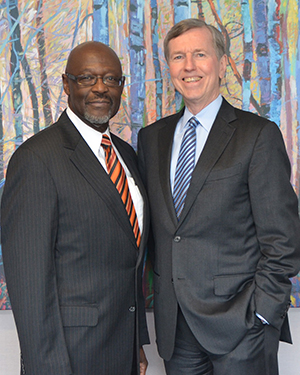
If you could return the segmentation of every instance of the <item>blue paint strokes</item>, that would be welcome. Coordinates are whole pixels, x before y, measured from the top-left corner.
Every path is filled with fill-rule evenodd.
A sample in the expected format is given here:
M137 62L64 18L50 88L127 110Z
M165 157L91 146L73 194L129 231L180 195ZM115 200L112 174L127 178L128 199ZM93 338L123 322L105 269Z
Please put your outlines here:
M180 21L191 17L191 1L189 0L174 0L174 19L175 23L181 22Z
M13 25L10 25L9 32L6 38L2 41L1 42L0 51L0 55L3 51L3 50L6 46L14 32L16 28L19 24L19 21L26 11L26 10L29 5L29 3L27 3L24 8L22 12L20 12L17 19L15 19ZM7 11L9 8L9 4L8 0L6 1L7 7Z
M300 125L299 127L300 121L300 105L298 105L297 108L297 125L298 123L297 130L297 135L298 155L298 160L300 156ZM296 67L295 71L300 73L300 34L298 31L297 48L296 63ZM300 97L299 99L300 93L300 79L299 74L296 78L297 98L297 102L299 103L300 101ZM298 30L300 30L300 17L298 17ZM298 15L300 11L300 2L298 2ZM299 210L300 208L300 201L299 203ZM299 304L296 306L300 306L300 302ZM300 289L299 287L299 291L300 293Z
M216 0L216 3L215 8L217 12L219 18L222 19L221 9L220 0Z
M174 0L174 22L175 24L183 20L191 17L191 1L189 0ZM180 110L182 106L182 97L176 90L175 97L175 101L176 111Z
M292 285L292 289L291 293L293 297L295 300L293 306L296 307L300 307L300 281L299 277L295 277L291 279Z
M281 59L280 46L278 42L278 37L277 33L280 27L280 22L279 17L277 14L277 7L278 5L276 0L268 0L268 34L270 57L270 71L271 89L270 112L270 119L278 124L280 123L281 103L282 77L281 79Z
M129 36L130 60L131 88L131 128L132 132L131 141L132 146L136 149L137 147L137 136L139 129L143 126L144 114L145 86L145 77L146 73L145 60L144 33L144 0L130 0L129 20L130 32Z
M242 89L243 93L242 98L242 110L249 110L250 106L251 88L250 89L251 81L251 70L253 61L252 42L252 31L250 19L249 15L250 13L249 4L249 0L244 0L241 4L241 10L242 18L244 25L244 64L242 80L242 85L243 85Z
M108 17L108 0L94 0L93 3L93 40L95 41L99 41L105 44L109 45L109 30L108 26L109 22Z
M155 71L156 91L156 120L160 119L162 116L162 102L163 88L161 72L160 59L158 45L159 38L158 31L158 9L156 0L151 0L150 4L151 8L151 20L152 40L153 62Z
M75 23L72 41L70 50L72 50L74 47L77 35L78 35L78 32L83 23L83 21L80 26L79 28L78 24L79 25L81 10L81 4L78 10L76 18ZM64 89L62 85L61 87L60 93L56 104L56 109L55 122L57 120L60 114L60 104Z
M260 100L261 112L265 117L269 117L271 94L270 70L269 49L268 36L267 34L268 26L267 5L266 0L262 0L253 2L254 10L253 15L254 21L254 25L255 45L257 57L257 67L259 79L260 93Z

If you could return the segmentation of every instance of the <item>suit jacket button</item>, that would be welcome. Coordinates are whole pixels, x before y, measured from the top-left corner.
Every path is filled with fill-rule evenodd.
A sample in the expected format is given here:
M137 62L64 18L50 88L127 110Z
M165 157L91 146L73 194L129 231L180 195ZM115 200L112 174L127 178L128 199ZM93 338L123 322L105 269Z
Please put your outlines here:
M179 242L181 241L181 237L180 236L176 236L174 239L174 241L178 243Z
M131 306L129 309L130 312L135 312L135 306Z

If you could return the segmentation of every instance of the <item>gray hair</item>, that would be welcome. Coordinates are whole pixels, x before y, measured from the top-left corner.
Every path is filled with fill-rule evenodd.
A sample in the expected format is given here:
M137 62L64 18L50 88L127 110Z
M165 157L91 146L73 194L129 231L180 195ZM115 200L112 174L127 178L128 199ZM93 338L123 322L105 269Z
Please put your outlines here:
M167 63L169 59L169 41L181 35L189 30L196 28L201 28L206 27L211 33L213 38L214 46L219 61L225 53L225 44L223 36L221 32L213 26L208 24L201 20L193 18L189 18L191 19L186 19L181 21L173 26L168 32L164 41L164 52Z

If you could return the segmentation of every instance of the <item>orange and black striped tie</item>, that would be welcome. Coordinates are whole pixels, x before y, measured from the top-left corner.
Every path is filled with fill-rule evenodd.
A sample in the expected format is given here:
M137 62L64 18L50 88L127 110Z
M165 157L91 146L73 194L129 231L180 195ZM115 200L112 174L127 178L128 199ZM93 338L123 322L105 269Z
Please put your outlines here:
M130 192L125 172L113 148L109 137L105 133L102 137L101 145L105 151L105 155L107 170L108 174L115 186L119 193L124 204L126 210L129 217L130 222L132 226L137 245L139 248L141 237L137 217L135 209Z

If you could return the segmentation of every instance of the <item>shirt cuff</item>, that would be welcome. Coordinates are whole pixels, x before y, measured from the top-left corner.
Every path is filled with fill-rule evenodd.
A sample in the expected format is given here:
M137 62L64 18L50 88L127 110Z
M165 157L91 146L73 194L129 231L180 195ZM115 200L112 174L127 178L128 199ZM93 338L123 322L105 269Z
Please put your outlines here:
M265 318L260 315L261 314L256 313L256 316L260 319L263 324L265 324L269 325L269 323Z

